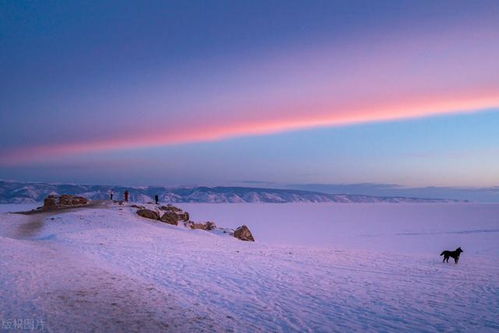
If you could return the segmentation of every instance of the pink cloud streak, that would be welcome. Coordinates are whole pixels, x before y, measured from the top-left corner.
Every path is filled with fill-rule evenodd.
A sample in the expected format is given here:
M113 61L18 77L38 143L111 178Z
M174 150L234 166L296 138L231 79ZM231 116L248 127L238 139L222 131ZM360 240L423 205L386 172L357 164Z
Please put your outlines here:
M135 133L131 136L121 136L114 138L72 143L66 143L35 146L11 150L0 154L0 165L7 166L25 165L32 163L65 156L124 149L132 149L201 142L206 142L226 139L243 136L264 135L288 131L321 127L340 126L362 123L397 120L448 114L476 112L482 110L499 106L499 92L491 91L463 94L457 93L439 98L422 96L403 102L396 102L371 104L367 103L353 103L348 106L331 103L311 109L284 107L280 110L268 110L270 114L280 114L278 118L269 120L261 119L244 120L238 119L225 124L220 120L202 125L190 126L186 128L182 126L171 129L166 129L164 133L149 133L145 131Z

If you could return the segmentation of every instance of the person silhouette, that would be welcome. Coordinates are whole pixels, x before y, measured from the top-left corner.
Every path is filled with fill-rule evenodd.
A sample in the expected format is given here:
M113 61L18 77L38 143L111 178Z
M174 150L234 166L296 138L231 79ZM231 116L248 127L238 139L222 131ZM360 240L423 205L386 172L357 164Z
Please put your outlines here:
M157 195L155 195L155 203L158 204L159 200L159 196Z
M127 203L129 199L129 192L126 190L124 193L124 198Z

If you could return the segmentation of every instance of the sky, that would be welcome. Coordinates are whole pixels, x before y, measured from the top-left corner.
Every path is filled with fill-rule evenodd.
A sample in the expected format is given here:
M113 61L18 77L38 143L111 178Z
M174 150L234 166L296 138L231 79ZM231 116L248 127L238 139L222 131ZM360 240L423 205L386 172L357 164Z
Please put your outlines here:
M499 34L499 1L127 1L72 2L50 1L0 1L0 178L16 180L143 185L185 185L292 184L296 186L343 184L390 184L408 187L492 188L499 185Z

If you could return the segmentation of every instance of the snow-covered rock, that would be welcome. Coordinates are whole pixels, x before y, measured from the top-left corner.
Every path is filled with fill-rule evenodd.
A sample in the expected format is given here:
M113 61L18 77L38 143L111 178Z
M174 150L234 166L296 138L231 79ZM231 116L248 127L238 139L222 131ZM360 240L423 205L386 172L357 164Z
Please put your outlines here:
M254 238L250 230L246 225L243 225L239 227L234 231L234 237L244 241L254 241Z

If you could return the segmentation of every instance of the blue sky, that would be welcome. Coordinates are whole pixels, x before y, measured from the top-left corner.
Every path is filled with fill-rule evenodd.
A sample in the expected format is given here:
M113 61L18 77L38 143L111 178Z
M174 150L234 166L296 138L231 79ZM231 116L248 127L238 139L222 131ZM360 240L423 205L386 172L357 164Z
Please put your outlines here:
M0 178L20 180L118 184L183 185L229 185L262 182L279 186L290 184L399 184L404 186L491 187L499 185L499 76L499 2L493 1L217 1L210 2L160 1L141 2L129 1L81 3L1 1L0 14Z

